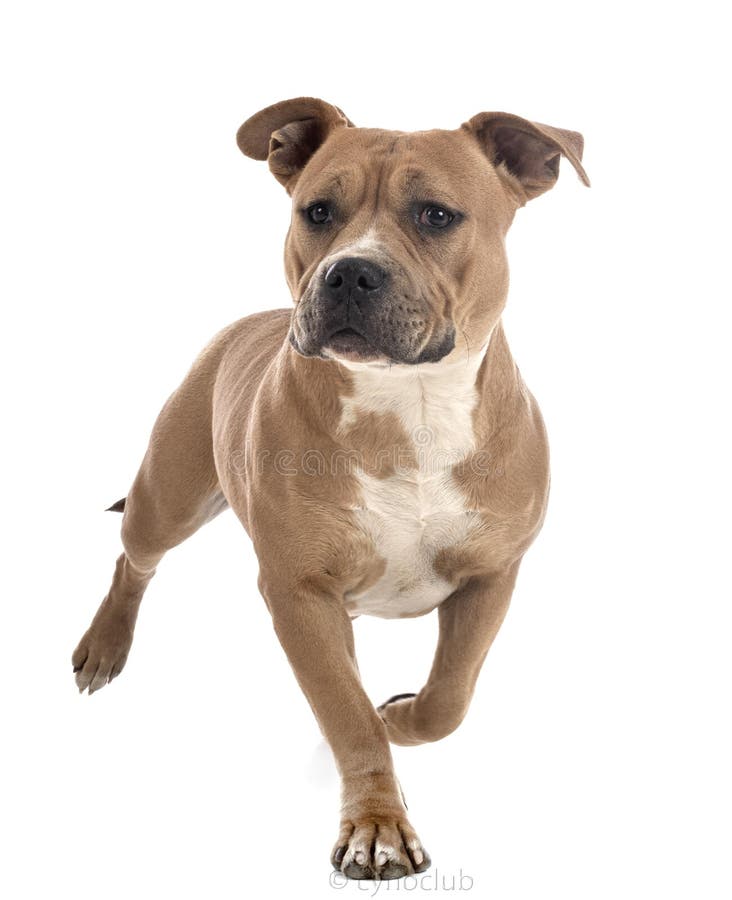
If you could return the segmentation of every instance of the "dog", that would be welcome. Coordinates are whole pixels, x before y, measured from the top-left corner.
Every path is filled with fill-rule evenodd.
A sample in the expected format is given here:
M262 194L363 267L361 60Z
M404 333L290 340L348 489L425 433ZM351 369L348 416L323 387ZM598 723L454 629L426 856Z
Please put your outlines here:
M109 591L71 657L77 685L92 694L117 676L126 664L141 598L163 555L229 506L251 537L260 567L258 583L280 642L336 759L341 783L341 822L330 863L351 879L388 879L423 872L431 861L409 819L390 753L390 742L405 746L438 740L455 730L466 714L481 666L505 615L523 556L543 525L550 483L548 447L543 419L513 360L500 322L509 286L504 239L517 209L555 185L563 155L589 187L582 164L583 136L506 113L481 112L457 129L405 132L356 127L338 107L310 97L276 103L247 119L236 135L242 153L264 162L292 198L292 216L285 244L285 273L295 306L247 316L216 335L163 406L129 494L109 509L122 512L122 552ZM418 694L400 693L375 709L360 683L351 620L363 614L392 618L422 616L437 608L440 634L430 675Z

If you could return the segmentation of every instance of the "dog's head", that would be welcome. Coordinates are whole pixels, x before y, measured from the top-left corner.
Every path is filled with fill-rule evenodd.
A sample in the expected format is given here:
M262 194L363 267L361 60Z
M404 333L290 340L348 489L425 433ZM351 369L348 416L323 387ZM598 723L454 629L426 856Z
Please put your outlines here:
M503 240L518 207L552 187L557 180L560 155L568 158L585 184L590 184L581 164L583 141L581 134L534 123L507 113L480 113L458 129L405 132L358 128L336 107L314 98L298 98L269 106L246 121L237 132L237 143L244 154L264 161L293 198L293 212L286 243L286 274L295 304L289 340L302 355L381 364L436 362L449 354L474 350L484 345L505 304L509 277Z

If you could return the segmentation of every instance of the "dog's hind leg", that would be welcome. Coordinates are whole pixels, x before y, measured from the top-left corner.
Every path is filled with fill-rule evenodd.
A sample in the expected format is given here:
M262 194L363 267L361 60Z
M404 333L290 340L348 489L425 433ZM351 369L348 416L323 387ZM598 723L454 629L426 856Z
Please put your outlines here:
M208 351L201 355L182 384L167 401L156 421L145 456L129 493L115 508L124 510L121 533L124 551L118 558L111 586L92 622L73 653L72 662L79 690L94 693L122 671L131 645L136 619L142 596L163 555L191 535L227 505L221 492L213 460L211 430L211 393L219 353Z

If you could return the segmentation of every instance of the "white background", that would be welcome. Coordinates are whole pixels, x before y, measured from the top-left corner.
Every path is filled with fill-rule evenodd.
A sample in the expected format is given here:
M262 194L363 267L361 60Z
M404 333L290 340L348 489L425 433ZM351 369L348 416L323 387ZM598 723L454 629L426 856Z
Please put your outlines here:
M362 896L373 884L330 888L328 855L337 830L337 783L315 722L278 645L256 585L256 562L245 534L229 511L164 560L145 600L127 669L113 685L90 698L75 691L69 656L108 587L119 547L119 518L102 510L127 492L160 406L211 334L243 314L290 303L280 265L289 201L266 167L240 156L233 139L240 121L271 102L302 94L339 104L356 124L404 129L454 127L481 110L499 109L585 133L589 191L565 161L557 188L519 212L510 239L512 286L505 323L514 354L545 415L552 449L553 491L545 528L525 559L509 616L488 658L470 714L459 731L439 744L394 751L413 821L434 859L431 877L411 892L438 893L461 871L474 881L471 895L505 900L730 897L730 805L729 374L729 111L726 32L713 4L466 4L5 3L0 24L2 229L3 548L0 893L6 898L240 898ZM373 700L420 687L428 669L436 631L436 616L410 621L358 620L355 625L363 675ZM380 894L408 891L403 882L381 885Z

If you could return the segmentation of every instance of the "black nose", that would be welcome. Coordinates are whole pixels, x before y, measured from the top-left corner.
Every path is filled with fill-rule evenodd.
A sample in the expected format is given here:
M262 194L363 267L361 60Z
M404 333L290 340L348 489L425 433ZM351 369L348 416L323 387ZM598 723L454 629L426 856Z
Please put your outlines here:
M324 278L325 290L333 300L342 301L352 297L357 300L374 297L383 285L386 279L386 272L377 265L367 259L355 257L347 257L337 261L327 271Z

